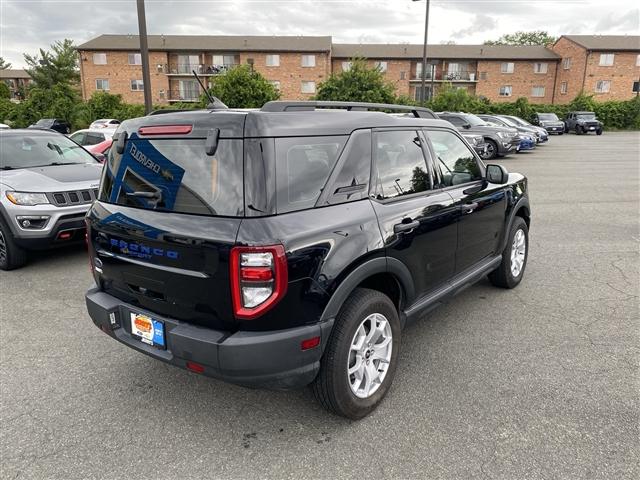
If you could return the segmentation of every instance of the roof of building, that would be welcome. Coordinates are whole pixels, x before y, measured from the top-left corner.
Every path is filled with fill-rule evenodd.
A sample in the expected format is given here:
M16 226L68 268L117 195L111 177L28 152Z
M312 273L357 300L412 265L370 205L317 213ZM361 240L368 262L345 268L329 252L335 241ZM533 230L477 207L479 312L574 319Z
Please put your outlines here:
M31 79L30 75L23 69L0 69L0 78L3 79L18 79L16 78Z
M622 35L564 35L562 36L585 48L591 50L627 51L640 51L640 36Z
M327 51L331 50L331 36L223 36L201 35L148 35L148 46L150 51L200 51L205 50L228 51ZM126 35L104 34L78 46L77 50L132 50L137 52L140 48L138 35Z
M543 46L465 45L427 45L427 58L448 59L493 60L559 60L560 56ZM374 59L389 59L393 58L400 59L422 59L423 45L415 44L333 44L332 54L333 58L353 58L360 57Z

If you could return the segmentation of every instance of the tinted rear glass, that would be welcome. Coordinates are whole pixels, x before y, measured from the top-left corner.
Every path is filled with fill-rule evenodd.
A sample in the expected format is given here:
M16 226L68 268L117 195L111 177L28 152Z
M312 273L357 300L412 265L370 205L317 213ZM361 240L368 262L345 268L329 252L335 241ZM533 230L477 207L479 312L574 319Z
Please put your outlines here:
M141 139L134 136L126 144L122 155L112 148L106 165L100 192L100 200L132 207L191 214L215 216L242 216L244 211L243 198L243 175L242 140L220 139L215 156L206 156L204 139Z

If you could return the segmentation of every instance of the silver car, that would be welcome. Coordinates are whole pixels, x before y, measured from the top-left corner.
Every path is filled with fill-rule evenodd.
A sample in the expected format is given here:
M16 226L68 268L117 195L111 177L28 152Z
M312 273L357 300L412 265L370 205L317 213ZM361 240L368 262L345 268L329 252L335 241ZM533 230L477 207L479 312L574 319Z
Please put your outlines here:
M0 270L9 270L18 268L26 262L28 250L40 249L63 245L84 239L84 215L97 196L102 166L91 154L63 135L52 131L21 130L0 130Z

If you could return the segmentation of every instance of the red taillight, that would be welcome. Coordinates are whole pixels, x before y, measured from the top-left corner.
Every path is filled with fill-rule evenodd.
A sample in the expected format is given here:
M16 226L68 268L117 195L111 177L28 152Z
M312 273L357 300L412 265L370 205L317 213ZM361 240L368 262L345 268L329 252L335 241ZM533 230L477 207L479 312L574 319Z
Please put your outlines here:
M195 373L201 374L204 372L205 368L204 366L195 362L189 361L187 361L185 367L189 370Z
M138 130L138 134L147 136L152 135L184 135L189 134L192 130L192 125L162 125L160 126L154 126L140 127Z
M316 336L308 339L303 340L301 343L301 350L308 350L316 347L320 344L320 340L321 340L320 336Z
M245 320L255 319L273 307L286 293L288 281L288 274L285 250L281 245L259 247L233 247L230 256L230 277L232 298L234 314L237 318Z

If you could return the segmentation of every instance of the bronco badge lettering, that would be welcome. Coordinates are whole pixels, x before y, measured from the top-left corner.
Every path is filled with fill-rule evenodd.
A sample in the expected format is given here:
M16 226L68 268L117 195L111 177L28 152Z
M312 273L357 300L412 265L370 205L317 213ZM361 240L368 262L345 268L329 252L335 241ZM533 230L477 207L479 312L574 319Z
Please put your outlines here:
M179 258L179 253L176 251L150 247L146 245L119 240L111 238L110 241L111 246L119 248L121 253L126 254L140 258L150 259L154 257L166 257L174 260Z

